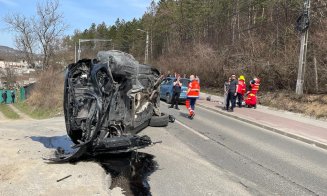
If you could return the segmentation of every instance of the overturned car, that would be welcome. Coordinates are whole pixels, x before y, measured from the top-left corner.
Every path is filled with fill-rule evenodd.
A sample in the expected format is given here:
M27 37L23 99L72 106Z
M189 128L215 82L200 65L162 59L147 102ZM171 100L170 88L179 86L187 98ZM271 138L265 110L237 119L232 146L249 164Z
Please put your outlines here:
M86 153L96 154L104 152L117 153L130 151L136 149L145 147L153 144L151 140L148 136L138 136L136 134L146 127L151 126L157 127L162 126L167 126L169 120L169 116L161 112L159 107L160 101L159 91L160 85L163 79L158 70L148 65L143 65L137 62L131 55L115 50L98 52L97 59L84 59L68 66L65 76L64 101L64 111L67 134L75 144L72 148L76 149L74 153L67 154L63 152L56 157L55 161L69 161L77 158Z

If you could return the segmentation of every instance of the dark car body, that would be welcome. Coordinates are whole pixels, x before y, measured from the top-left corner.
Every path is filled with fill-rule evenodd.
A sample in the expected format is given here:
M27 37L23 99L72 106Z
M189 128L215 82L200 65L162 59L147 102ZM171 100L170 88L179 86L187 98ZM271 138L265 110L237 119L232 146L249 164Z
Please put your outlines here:
M97 59L85 59L69 65L66 71L65 77L64 100L64 110L66 127L67 133L75 144L74 148L83 148L83 152L78 152L79 156L86 151L90 153L109 152L123 152L147 146L151 144L150 138L146 136L142 137L135 135L147 126L166 126L168 123L168 116L160 112L159 105L160 101L159 90L163 77L161 77L159 71L151 66L138 63L131 55L118 51L104 51L98 53ZM62 156L59 160L68 160L71 156Z
M171 103L173 94L173 84L176 80L176 78L174 77L167 77L162 81L160 89L160 98L164 100L168 103ZM184 102L187 98L187 94L188 84L190 81L189 79L185 78L181 78L180 80L182 84L180 96L179 98L180 102Z

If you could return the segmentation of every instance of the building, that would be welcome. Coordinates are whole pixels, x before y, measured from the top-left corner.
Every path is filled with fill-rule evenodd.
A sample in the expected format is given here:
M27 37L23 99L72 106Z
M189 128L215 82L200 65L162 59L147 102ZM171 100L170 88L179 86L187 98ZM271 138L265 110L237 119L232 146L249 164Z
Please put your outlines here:
M35 69L31 69L26 61L13 62L5 61L0 61L0 72L1 70L1 69L10 68L14 69L15 73L18 75L28 74L35 71Z

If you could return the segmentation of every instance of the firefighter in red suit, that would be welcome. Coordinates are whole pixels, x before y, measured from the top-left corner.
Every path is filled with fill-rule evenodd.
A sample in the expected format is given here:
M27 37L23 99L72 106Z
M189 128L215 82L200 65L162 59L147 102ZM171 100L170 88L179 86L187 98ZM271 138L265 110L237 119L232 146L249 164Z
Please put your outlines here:
M246 106L251 108L253 108L251 107L256 108L257 100L257 94L259 90L260 84L260 79L256 78L253 79L255 80L251 80L250 83L251 90L247 92L247 96L248 95L246 100L245 101Z
M188 86L187 96L186 105L187 108L189 112L189 118L192 119L194 118L195 114L194 109L195 111L195 105L196 101L199 97L200 93L200 87L199 82L195 79L194 75L191 75L190 78L190 82Z
M246 93L246 89L245 78L243 75L241 75L238 80L237 95L238 102L238 106L241 108L242 107L242 103L244 99L244 94Z

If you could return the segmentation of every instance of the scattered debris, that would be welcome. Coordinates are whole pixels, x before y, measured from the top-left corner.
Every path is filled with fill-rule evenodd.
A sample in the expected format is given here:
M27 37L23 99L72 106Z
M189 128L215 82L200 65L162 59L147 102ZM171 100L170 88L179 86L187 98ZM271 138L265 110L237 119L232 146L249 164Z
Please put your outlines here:
M173 115L169 115L169 122L174 123L176 119L175 118Z
M57 180L57 182L59 182L68 178L72 176L73 175L69 175L67 176Z

